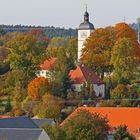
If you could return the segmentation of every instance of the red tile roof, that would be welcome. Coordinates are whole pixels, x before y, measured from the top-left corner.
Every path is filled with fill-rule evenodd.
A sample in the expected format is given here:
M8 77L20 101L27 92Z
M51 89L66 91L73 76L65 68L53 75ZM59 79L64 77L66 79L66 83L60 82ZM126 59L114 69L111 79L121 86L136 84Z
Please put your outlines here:
M112 128L117 127L120 125L124 124L128 126L128 130L138 138L139 136L140 138L140 130L138 133L137 130L140 129L140 108L136 108L120 107L80 107L76 109L72 114L68 116L68 118L61 123L61 126L65 125L66 122L76 114L78 110L85 109L92 113L96 113L95 112L100 114L100 115L105 117L106 116L108 118L110 127Z
M53 58L48 59L44 61L44 63L40 65L40 68L43 70L49 70L53 68L54 68L54 67L56 63L57 58L53 57Z
M0 116L0 120L2 118L10 118L10 116Z
M104 84L104 82L97 76L95 72L94 72L86 66L82 65L84 66L81 65L80 66L76 66L78 67L74 70L71 70L70 73L70 77L74 82L76 84L84 84L82 83L89 81L87 80L91 80L92 83L97 84Z

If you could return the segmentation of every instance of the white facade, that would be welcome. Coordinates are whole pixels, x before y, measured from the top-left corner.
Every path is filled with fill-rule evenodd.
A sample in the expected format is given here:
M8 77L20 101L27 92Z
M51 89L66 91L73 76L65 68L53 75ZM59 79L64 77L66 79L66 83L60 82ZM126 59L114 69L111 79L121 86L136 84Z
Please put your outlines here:
M52 70L53 71L45 70L38 70L36 73L37 78L38 77L42 77L46 78L50 81L52 81L54 78L54 71Z
M78 62L79 62L82 54L82 50L84 47L84 43L85 41L90 35L94 30L86 29L88 30L80 30L79 28L78 33Z
M99 85L95 84L93 84L95 93L96 96L100 96L105 97L105 85L103 84ZM73 84L72 87L75 92L81 92L82 90L82 88L83 84Z
M48 71L46 70L38 70L36 73L37 78L38 77L42 77L47 78L47 75Z

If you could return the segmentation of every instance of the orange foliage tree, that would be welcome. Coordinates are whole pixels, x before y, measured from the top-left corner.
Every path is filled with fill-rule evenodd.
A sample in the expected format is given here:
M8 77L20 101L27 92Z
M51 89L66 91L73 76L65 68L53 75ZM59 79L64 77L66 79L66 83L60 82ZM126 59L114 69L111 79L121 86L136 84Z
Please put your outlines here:
M120 38L125 38L123 37L128 38L133 39L131 40L137 42L137 37L135 32L128 24L124 23L119 23L117 24L116 24L115 28L116 36L116 40L118 40Z
M135 32L128 24L124 23L118 23L117 25L116 23L115 29L116 37L116 41L120 38L127 38L131 39L134 44L136 51L136 55L139 59L140 62L140 46L138 42L137 36Z
M32 29L31 31L26 34L33 36L31 37L33 37L37 39L37 43L40 45L45 46L43 47L47 47L50 40L49 39L44 33L43 30L39 29Z
M27 88L28 94L28 96L31 97L32 100L35 101L41 99L41 98L43 94L43 92L44 94L49 87L49 84L47 80L48 79L46 79L43 77L39 77L37 78L36 78L31 81L30 82L28 85L28 90Z
M91 67L92 68L100 74L103 79L104 73L111 69L110 64L111 54L111 50L114 44L115 39L115 35L114 28L112 27L107 27L105 28L100 28L96 30L91 35L85 42L85 46L82 51L82 57L81 59L83 63Z

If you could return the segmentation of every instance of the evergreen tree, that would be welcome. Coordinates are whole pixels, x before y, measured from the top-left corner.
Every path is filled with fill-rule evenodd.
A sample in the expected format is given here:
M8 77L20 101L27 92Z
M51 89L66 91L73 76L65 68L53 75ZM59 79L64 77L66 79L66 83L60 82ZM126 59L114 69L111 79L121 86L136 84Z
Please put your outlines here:
M127 127L126 125L120 125L117 129L116 131L113 135L113 140L127 140L125 139L131 140L135 140L134 136L128 132Z
M11 102L9 97L8 100L5 106L5 112L9 112L13 109L12 108Z

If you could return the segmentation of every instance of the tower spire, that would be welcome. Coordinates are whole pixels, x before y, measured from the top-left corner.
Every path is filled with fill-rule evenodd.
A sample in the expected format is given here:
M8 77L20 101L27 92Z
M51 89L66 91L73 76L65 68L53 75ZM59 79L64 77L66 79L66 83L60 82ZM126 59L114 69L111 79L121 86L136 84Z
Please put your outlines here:
M87 4L85 4L86 11L87 13Z
M85 10L84 18L84 22L89 22L89 15L87 11L87 4L85 4L86 12Z

